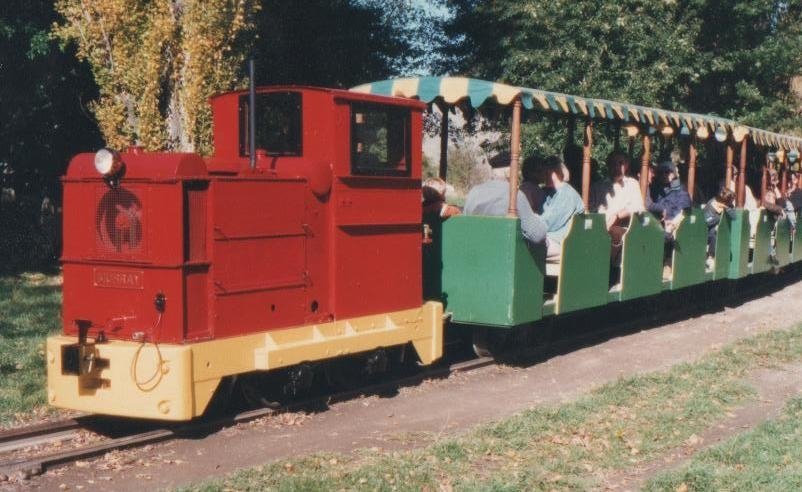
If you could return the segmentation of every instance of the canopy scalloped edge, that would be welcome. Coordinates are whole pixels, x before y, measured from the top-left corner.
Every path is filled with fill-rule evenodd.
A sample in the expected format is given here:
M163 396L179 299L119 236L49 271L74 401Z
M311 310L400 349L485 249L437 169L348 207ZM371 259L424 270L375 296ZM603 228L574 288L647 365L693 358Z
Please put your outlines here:
M802 151L802 138L776 133L743 125L733 120L713 116L667 110L602 99L589 98L531 88L518 87L500 83L462 77L421 77L384 80L356 86L351 91L378 95L413 98L429 103L439 98L451 106L466 100L475 109L490 101L503 105L509 105L518 98L526 109L539 109L546 112L580 115L588 118L614 120L626 123L638 123L653 126L667 125L679 130L684 127L694 129L705 126L713 133L720 128L735 136L750 135L753 141L759 145Z

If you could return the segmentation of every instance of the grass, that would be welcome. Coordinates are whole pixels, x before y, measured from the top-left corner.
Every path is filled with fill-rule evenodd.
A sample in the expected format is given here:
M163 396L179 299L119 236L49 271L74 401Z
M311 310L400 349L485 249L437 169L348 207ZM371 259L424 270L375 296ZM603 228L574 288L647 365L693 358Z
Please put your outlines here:
M661 474L647 483L645 489L651 491L675 490L704 491L736 490L741 491L781 491L802 490L802 399L796 398L788 402L784 412L779 418L765 422L749 432L737 436L723 443L698 454L687 466Z
M0 426L9 425L27 416L46 403L44 341L46 336L57 331L60 327L61 289L54 277L37 274L24 274L17 276L0 277Z
M753 397L756 392L744 383L745 375L754 368L802 360L802 326L786 331L777 331L735 343L694 363L680 364L667 371L622 379L602 387L575 401L555 406L538 407L491 425L484 425L462 436L438 441L418 450L399 452L362 450L350 455L314 455L303 459L277 463L236 473L227 477L195 486L193 490L433 490L585 490L599 485L605 474L650 460L691 438L721 418L730 410Z

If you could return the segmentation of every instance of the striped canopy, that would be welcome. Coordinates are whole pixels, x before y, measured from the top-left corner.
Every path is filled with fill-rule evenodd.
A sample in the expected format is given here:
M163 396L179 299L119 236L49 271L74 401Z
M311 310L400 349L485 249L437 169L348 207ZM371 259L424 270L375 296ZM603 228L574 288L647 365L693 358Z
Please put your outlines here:
M547 112L584 116L593 119L615 120L624 123L636 123L653 126L669 126L681 132L684 127L688 132L702 128L711 133L730 132L738 142L747 134L759 145L802 151L802 139L742 125L733 120L707 115L673 111L601 99L589 98L530 88L518 87L500 83L461 77L422 77L392 79L365 84L352 88L352 91L379 95L415 98L428 103L440 98L446 103L452 105L465 101L476 109L489 101L502 105L509 105L518 98L526 109L537 109ZM704 131L696 133L704 135Z

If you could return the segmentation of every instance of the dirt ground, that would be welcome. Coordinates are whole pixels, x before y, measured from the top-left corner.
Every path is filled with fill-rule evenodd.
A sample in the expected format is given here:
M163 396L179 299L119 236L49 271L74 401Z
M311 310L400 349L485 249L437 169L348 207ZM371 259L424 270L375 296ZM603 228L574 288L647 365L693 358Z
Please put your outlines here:
M369 397L333 404L325 411L312 414L287 414L233 427L204 437L175 441L111 455L64 469L50 471L23 484L25 488L88 490L138 490L188 485L246 467L320 451L345 452L360 448L394 449L422 446L446 435L462 432L478 424L500 419L539 404L564 401L617 378L661 369L695 359L736 340L802 322L802 310L795 308L802 295L802 281L764 297L732 308L635 333L619 336L596 344L558 354L530 367L492 366L403 389L390 397ZM694 442L638 469L607 478L607 489L626 490L636 488L644 479L665 468L678 465L694 451L757 424L781 408L786 396L802 391L802 367L793 367L753 375L762 398L744 407Z

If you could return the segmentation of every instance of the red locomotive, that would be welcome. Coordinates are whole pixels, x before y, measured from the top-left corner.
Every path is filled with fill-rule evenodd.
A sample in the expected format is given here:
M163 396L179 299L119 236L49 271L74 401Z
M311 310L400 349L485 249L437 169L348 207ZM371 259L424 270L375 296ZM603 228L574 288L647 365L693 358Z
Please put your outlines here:
M422 363L430 363L442 356L442 304L422 301L420 199L422 114L426 105L412 100L306 87L273 87L259 90L252 100L246 91L228 93L212 98L215 154L207 159L191 154L103 151L75 156L69 167L64 183L64 335L50 338L47 345L48 401L55 406L107 414L184 421L203 414L221 381L233 375L287 367L412 343Z

